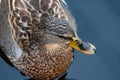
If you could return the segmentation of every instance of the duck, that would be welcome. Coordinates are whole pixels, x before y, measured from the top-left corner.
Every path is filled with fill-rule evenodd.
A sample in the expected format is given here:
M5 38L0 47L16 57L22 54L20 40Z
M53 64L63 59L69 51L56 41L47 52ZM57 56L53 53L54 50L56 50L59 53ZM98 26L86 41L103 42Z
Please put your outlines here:
M5 33L7 39L2 41L5 42L6 40L6 45L4 45L4 52L12 64L19 70L26 75L35 80L53 80L63 73L65 73L70 66L73 60L73 56L74 50L75 49L85 54L91 55L94 54L96 49L94 45L88 42L85 42L80 39L77 34L77 27L75 21L75 20L71 14L67 5L65 1L63 0L8 0L8 9L9 7L8 14L8 25L9 27L7 28L9 33ZM9 43L9 46L5 47L7 46Z

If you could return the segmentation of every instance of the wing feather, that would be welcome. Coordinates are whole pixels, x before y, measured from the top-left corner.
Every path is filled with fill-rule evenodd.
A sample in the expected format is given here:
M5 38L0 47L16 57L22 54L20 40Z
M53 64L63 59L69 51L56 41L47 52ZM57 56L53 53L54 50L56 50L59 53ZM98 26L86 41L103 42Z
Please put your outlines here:
M26 46L30 45L30 41L32 32L32 28L34 25L34 23L32 22L37 21L39 22L40 20L40 13L37 13L39 12L35 10L34 6L32 6L32 3L31 5L30 0L9 0L9 15L8 19L10 24L11 29L13 38L15 41L16 42L17 42L20 47L24 49Z
M32 38L33 40L33 35L34 33L38 33L39 32L39 36L43 31L43 33L45 32L41 29L48 28L45 26L41 26L42 22L43 19L44 21L44 18L48 18L55 17L59 19L63 19L64 22L64 20L66 21L70 24L72 24L74 22L74 18L73 21L68 20L72 18L71 15L68 10L66 5L63 4L65 4L64 0L8 0L9 4L9 18L8 16L9 23L11 28L12 36L15 41L20 47L24 49L31 44ZM63 29L61 30L60 28L60 31L64 31ZM71 25L75 27L77 26L73 25ZM56 33L58 33L57 31ZM39 30L38 29L39 27Z

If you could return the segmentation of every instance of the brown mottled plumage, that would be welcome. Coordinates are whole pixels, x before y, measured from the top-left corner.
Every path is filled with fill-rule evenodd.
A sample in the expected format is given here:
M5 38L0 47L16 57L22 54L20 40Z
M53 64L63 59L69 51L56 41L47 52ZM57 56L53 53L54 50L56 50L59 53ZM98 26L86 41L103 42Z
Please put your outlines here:
M21 52L18 51L19 54L20 55L13 59L8 56L9 57L11 62L21 71L25 74L37 80L50 80L54 79L61 74L65 72L70 65L73 57L72 48L78 49L79 50L87 54L92 54L94 53L93 48L94 50L94 46L91 44L82 42L78 37L76 33L76 26L74 20L68 10L66 5L63 0L8 0L9 4L9 13L8 20L9 22L12 35L12 38L17 46L18 46Z

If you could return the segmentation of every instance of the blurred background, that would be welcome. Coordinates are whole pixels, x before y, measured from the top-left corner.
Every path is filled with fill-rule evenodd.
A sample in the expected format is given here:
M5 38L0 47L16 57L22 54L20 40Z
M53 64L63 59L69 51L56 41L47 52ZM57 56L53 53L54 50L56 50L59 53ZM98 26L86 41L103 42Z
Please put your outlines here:
M77 51L74 52L74 60L68 71L67 79L70 80L70 79L77 80L120 80L120 0L66 0L67 3L72 13L76 20L76 22L78 26L78 33L80 38L82 38L82 40L86 42L88 41L92 43L96 46L97 50L97 53L94 55L88 56L90 55L85 55ZM0 57L0 80L24 80L28 78L23 76L16 70L16 69L10 66Z

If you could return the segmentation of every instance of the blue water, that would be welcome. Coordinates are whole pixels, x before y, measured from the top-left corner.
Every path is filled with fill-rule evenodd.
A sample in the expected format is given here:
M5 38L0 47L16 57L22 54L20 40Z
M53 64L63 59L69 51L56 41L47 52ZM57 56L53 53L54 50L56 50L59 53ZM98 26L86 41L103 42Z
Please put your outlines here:
M72 12L72 13L76 20L78 27L78 33L80 37L81 38L85 41L87 42L87 41L91 42L95 45L97 49L97 53L96 54L91 56L85 55L75 50L74 57L75 55L74 60L71 66L68 70L68 74L67 77L68 79L83 80L120 80L120 41L120 0L66 0L69 7ZM0 80L25 80L26 77L24 77L14 68L8 65L4 60L0 58Z

